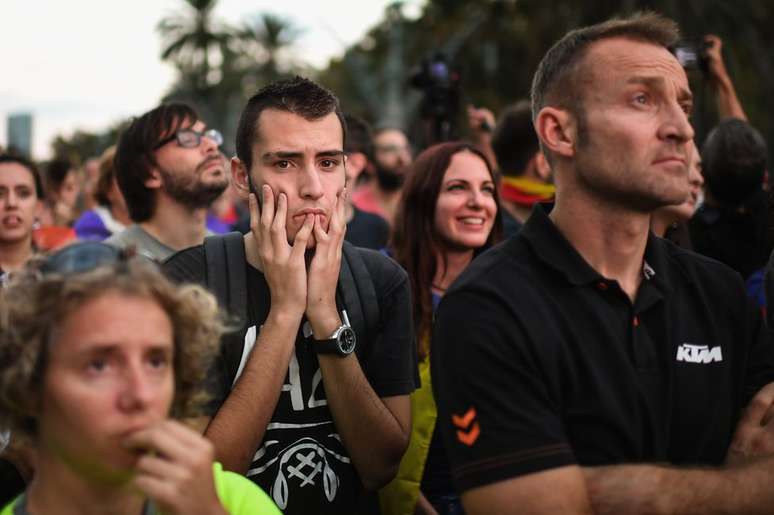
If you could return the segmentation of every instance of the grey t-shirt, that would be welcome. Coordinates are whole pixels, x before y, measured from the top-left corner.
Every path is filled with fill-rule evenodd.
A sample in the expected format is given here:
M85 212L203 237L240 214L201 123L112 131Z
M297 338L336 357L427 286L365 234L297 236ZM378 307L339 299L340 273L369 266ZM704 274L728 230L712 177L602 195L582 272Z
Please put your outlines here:
M162 262L176 252L176 250L164 244L148 233L142 227L137 224L132 224L123 231L108 238L105 242L123 249L132 246L136 249L137 253L145 256L158 262Z

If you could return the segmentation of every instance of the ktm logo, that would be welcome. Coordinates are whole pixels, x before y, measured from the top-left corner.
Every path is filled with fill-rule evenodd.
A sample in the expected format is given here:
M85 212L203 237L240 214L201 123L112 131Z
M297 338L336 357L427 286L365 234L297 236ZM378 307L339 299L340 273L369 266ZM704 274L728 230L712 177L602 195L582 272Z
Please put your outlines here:
M471 407L466 413L461 416L452 414L452 421L454 426L458 428L456 432L457 437L460 442L468 446L472 446L475 442L480 434L480 428L479 423L475 420L477 415L475 408Z
M710 349L707 345L697 345L685 343L678 347L676 360L682 362L706 364L712 362L722 362L723 360L721 347L717 346Z

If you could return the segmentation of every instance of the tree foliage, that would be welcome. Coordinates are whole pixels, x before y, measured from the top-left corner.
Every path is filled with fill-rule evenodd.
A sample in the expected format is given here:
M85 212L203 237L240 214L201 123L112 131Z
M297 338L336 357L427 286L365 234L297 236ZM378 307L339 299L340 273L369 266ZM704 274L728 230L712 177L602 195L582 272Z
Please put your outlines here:
M508 104L528 96L532 77L539 61L553 43L571 29L642 10L653 10L676 19L686 40L698 41L703 34L714 33L723 38L726 63L751 122L774 140L774 113L770 92L774 79L774 32L769 28L774 8L768 0L637 0L582 2L570 0L428 0L417 20L403 17L401 4L397 3L388 8L381 22L339 59L333 60L320 76L321 80L339 95L346 110L377 123L401 121L409 131L419 123L417 109L420 93L410 87L409 78L423 60L436 51L444 51L459 74L461 86L460 107L468 103L491 108L496 112ZM700 73L690 73L690 80L698 102L693 121L700 141L717 120L713 92ZM397 118L388 112L391 98L398 98L403 111Z
M233 153L233 143L239 114L247 98L264 85L286 74L299 70L303 66L291 60L289 52L301 31L288 19L268 13L250 17L237 27L215 19L214 10L217 0L183 0L190 8L185 15L175 14L161 20L157 28L165 40L161 58L174 64L178 71L177 81L162 100L169 101L182 101L193 105L208 124L221 130L224 135L226 153Z

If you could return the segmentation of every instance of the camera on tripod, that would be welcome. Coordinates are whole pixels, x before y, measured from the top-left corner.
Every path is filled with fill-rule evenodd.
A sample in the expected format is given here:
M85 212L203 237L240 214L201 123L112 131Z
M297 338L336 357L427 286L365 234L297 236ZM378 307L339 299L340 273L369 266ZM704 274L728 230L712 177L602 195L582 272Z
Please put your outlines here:
M430 123L430 131L429 138L431 143L451 140L452 134L452 128L459 111L459 105L460 77L458 72L453 70L446 56L441 52L436 52L429 58L423 60L418 71L411 76L410 81L411 86L424 92L420 108L420 114L423 120Z

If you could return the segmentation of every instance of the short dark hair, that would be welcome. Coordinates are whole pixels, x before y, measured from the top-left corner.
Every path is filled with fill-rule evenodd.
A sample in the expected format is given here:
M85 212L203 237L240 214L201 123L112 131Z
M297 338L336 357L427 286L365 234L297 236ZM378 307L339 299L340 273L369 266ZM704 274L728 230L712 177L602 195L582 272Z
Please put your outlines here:
M192 125L200 118L192 107L183 103L165 103L137 118L132 119L129 125L119 136L114 163L115 171L119 186L125 198L130 216L134 222L142 222L151 218L155 209L155 195L153 190L146 187L145 182L150 176L150 169L156 165L155 156L155 147L161 139L175 132L187 123Z
M346 154L355 153L362 153L370 160L372 159L373 149L372 131L370 126L364 119L351 115L347 114L344 116L347 129L347 136L344 150Z
M0 154L0 164L8 163L20 165L29 171L33 178L36 191L36 195L39 200L44 200L44 189L40 171L34 162L24 157L13 154L9 154Z
M534 76L531 89L532 113L533 120L542 108L550 103L569 110L577 116L583 117L581 89L577 84L582 83L581 76L583 59L592 43L605 39L620 37L652 43L670 49L680 40L679 27L675 21L653 12L635 13L628 18L615 18L590 26L570 31L550 48L541 61Z
M266 109L275 109L295 114L311 121L320 119L331 113L336 113L342 128L345 147L347 139L347 130L346 123L337 98L332 92L310 80L302 77L298 76L291 79L276 81L264 87L249 99L241 114L236 135L236 148L237 156L249 171L252 165L252 145L256 138L257 126L260 115Z
M728 207L739 207L755 193L761 190L767 166L767 144L761 133L742 119L728 118L721 121L708 135L702 148L702 169L706 185L715 200Z
M492 138L492 146L497 162L499 172L506 176L522 176L529 162L539 150L539 141L535 132L532 119L530 103L526 100L522 100L507 107L501 115L494 130Z
M55 158L47 163L45 166L45 173L44 177L45 187L45 194L49 199L53 198L52 196L57 194L61 188L69 173L73 172L74 168L72 162L67 159L61 158Z

